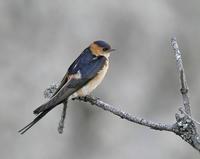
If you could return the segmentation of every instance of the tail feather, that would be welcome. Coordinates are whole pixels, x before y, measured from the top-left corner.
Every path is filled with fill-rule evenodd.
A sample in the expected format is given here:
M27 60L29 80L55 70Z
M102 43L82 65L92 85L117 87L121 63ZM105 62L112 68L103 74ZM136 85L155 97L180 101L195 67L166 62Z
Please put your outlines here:
M46 110L51 109L58 105L62 103L63 100L61 98L60 100L58 96L55 97L51 98L49 101L43 104L34 110L33 113L36 115L40 114L40 113L45 111Z
M33 113L36 115L40 114L40 113L45 111L46 110L51 109L58 105L59 104L61 103L59 103L54 100L52 100L48 101L47 103L45 103L34 110Z
M63 85L63 89L58 93L57 94L57 95L53 97L47 102L43 104L32 112L37 115L35 119L30 123L26 126L17 132L20 132L18 133L23 134L28 130L40 120L51 110L55 107L60 104L65 100L68 99L69 96L74 93L75 89L74 88L68 89L67 85L65 88Z
M52 109L53 109L53 107L51 108L46 110L41 113L30 123L23 128L18 131L20 134L23 134L28 130L40 120Z
M41 105L41 106L37 108L32 112L36 115L37 115L42 112L44 112L44 109L45 111L48 107L45 105Z

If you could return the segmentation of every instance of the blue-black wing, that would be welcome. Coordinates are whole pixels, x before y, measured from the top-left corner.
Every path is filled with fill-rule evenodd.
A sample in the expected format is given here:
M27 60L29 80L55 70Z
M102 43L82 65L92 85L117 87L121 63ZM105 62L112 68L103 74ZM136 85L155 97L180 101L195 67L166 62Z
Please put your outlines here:
M77 67L79 67L79 69L74 72L74 74L70 74L68 71L68 80L57 92L50 100L39 107L35 110L34 109L34 114L38 114L57 105L61 103L65 100L71 95L82 87L88 82L96 76L98 72L102 69L106 61L106 59L104 56L100 56L92 59L87 63L84 64L84 66L82 62L80 68L79 66L80 63L77 63ZM79 74L79 75L77 78L77 74ZM70 71L74 71L73 69Z
M78 57L70 66L67 72L63 78L60 84L57 89L53 94L52 97L54 97L66 83L67 83L69 79L69 75L71 75L75 74L82 69L83 69L84 73L85 72L85 68L84 70L83 67L87 67L88 68L87 64L88 65L92 65L89 63L94 63L95 56L93 55L92 54L89 48L86 48ZM76 83L78 83L78 81L75 82ZM72 80L71 82L74 83Z
M88 65L88 64L96 59L96 56L92 54L89 48L86 48L80 55L70 66L68 70L68 74L75 74L82 68L86 65Z

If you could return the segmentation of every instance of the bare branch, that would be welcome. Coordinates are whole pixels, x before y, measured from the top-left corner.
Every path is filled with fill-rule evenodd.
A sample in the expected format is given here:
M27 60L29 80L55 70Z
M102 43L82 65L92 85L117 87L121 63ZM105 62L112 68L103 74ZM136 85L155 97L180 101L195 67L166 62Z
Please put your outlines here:
M172 38L171 43L172 46L175 54L177 66L179 72L180 82L181 87L180 91L182 95L184 110L182 109L180 110L183 116L176 114L176 122L173 124L158 123L144 119L144 118L137 117L123 111L119 109L115 106L108 104L102 101L98 98L90 97L92 96L78 97L73 99L73 100L77 100L85 102L89 102L91 104L110 112L115 115L119 116L120 118L125 119L131 122L145 126L155 130L173 132L187 142L197 150L200 152L200 137L198 133L194 122L197 122L192 118L191 114L189 98L188 93L188 87L184 70L183 65L181 53L178 46L176 39L177 38ZM62 114L58 129L59 133L63 132L65 116L66 114L67 105L67 101L65 101L63 107ZM53 94L57 87L57 85L51 85L45 92L45 96L50 98L52 94Z
M61 117L58 128L58 131L61 135L63 132L64 126L64 122L66 117L66 113L68 100L65 100L65 102L63 102L63 108L62 112Z
M173 131L173 125L158 123L147 120L146 119L137 117L125 112L121 110L116 108L116 106L113 106L106 103L102 101L98 98L96 98L89 96L83 96L85 97L81 97L73 98L73 100L77 100L85 102L89 102L91 104L103 109L112 113L118 116L123 119L145 126L149 127L149 128L162 131L162 130L169 131ZM64 104L61 117L58 128L58 132L61 133L63 132L65 116L66 114L67 104L67 100L62 104ZM55 91L58 86L59 85L53 84L49 86L44 92L45 97L51 97L51 96Z
M190 104L189 100L188 91L188 87L187 83L184 69L182 59L182 55L179 49L178 44L175 37L171 39L171 44L173 48L175 54L177 66L179 72L181 87L180 91L182 95L184 108L186 113L191 116Z
M66 112L68 100L65 100L63 103L63 107L60 121L58 127L58 131L61 135L63 132L64 127L64 123L66 116ZM51 84L44 92L44 97L47 98L51 98L54 93L57 89L59 85L59 83L55 83L57 84Z
M184 116L182 117L179 116L181 115L176 114L176 118L177 122L175 125L176 125L174 128L174 132L196 149L200 152L200 137L197 131L197 129L191 115L191 111L188 93L188 87L186 79L186 77L183 65L182 56L181 52L180 52L176 38L175 37L171 39L171 44L175 54L177 66L179 72L181 88L180 91L182 95L183 103L184 107L184 111L182 111L182 113L185 112Z
M103 109L112 113L122 118L135 123L145 126L150 127L152 129L163 131L162 130L168 131L172 131L173 129L173 125L169 125L160 123L156 123L145 119L144 118L140 118L132 115L121 110L116 108L116 106L113 106L102 101L98 98L96 98L89 96L84 96L86 97L82 97L72 98L74 99L86 102L90 102L89 103Z

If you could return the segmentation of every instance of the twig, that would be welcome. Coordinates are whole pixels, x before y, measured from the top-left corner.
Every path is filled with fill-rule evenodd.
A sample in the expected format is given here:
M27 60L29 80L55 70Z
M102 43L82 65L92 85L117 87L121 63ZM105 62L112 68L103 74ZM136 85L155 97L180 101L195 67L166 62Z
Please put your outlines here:
M160 123L153 122L148 120L131 115L121 110L116 108L116 106L113 106L106 103L102 101L98 98L96 98L89 96L85 96L83 97L79 97L71 99L73 100L77 100L85 102L89 102L91 104L103 109L112 113L122 118L135 123L145 126L149 127L152 129L158 130L163 131L161 130L169 131L173 131L173 125L164 124ZM66 114L67 104L67 100L62 104L64 104L61 117L58 128L58 132L61 133L63 132L65 116ZM55 84L51 84L45 91L45 96L47 97L51 97L51 93L52 95L56 89L54 89L58 87L59 86Z
M63 132L64 127L64 123L66 116L66 112L68 100L65 100L63 103L63 107L61 115L61 117L58 127L58 131L61 135ZM57 89L59 85L59 83L53 83L55 84L51 84L44 92L44 97L47 98L51 98L54 93Z
M66 112L68 100L64 100L66 101L63 103L63 108L60 121L58 127L58 131L61 135L63 133L64 125L65 118L66 116Z
M145 119L144 118L140 118L132 115L121 110L116 108L116 106L113 106L102 101L98 98L96 98L89 96L84 96L86 97L82 97L72 98L74 99L86 102L88 102L92 105L94 105L105 110L110 112L122 118L135 123L145 126L150 127L152 129L163 131L162 130L168 131L172 131L174 126L160 123L156 123Z
M177 66L179 72L180 78L181 87L180 91L182 95L184 108L186 113L191 116L190 104L189 100L188 91L188 87L186 79L186 77L183 65L182 59L182 55L179 49L178 44L175 37L171 39L171 44L175 54Z
M177 122L175 125L174 130L174 132L187 142L197 150L200 152L200 137L197 131L197 129L191 115L191 111L188 93L188 87L186 79L186 77L183 65L182 56L181 52L180 52L176 38L175 37L171 39L171 43L176 59L177 67L179 72L181 88L180 91L182 95L183 103L184 107L184 111L181 112L185 112L184 116L182 117L181 118L179 114L176 114L176 118Z

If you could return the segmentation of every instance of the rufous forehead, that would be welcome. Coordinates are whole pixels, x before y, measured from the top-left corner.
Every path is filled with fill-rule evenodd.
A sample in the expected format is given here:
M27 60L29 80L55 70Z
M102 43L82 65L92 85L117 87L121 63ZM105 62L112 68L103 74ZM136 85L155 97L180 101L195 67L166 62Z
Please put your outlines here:
M103 50L101 49L103 48L98 45L94 43L93 43L89 46L92 48L96 50Z
M93 42L90 46L90 48L93 54L97 55L101 55L99 54L101 53L103 48L94 43Z

